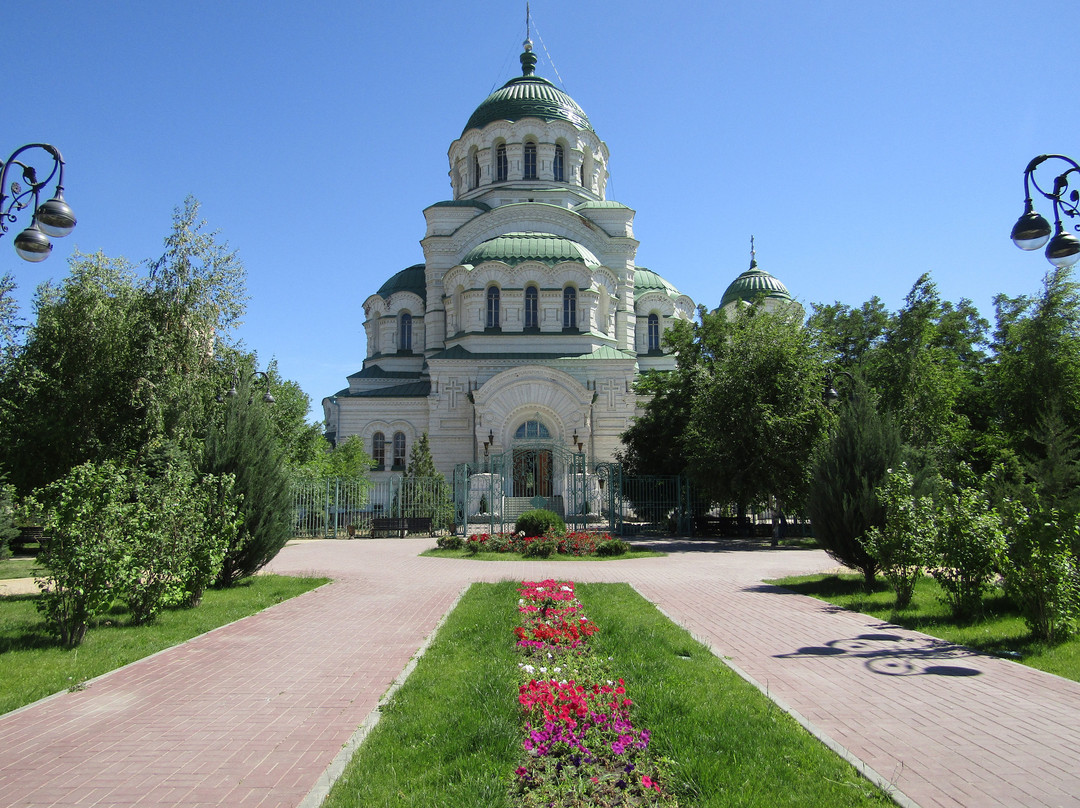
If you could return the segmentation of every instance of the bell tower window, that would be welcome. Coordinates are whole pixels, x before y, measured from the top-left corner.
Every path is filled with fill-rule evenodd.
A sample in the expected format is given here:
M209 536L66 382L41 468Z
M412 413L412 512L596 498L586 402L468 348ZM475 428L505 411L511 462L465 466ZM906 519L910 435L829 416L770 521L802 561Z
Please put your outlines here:
M647 325L647 339L648 351L652 353L660 351L660 337L659 318L654 312L648 316Z
M534 286L530 286L525 289L524 306L524 327L527 329L535 329L539 327L538 308L538 289Z
M576 308L576 290L572 287L568 287L564 290L563 297L563 326L564 330L571 330L577 328Z
M537 179L537 147L536 142L525 142L524 149L524 174L523 178L526 180L533 180Z
M562 145L556 145L554 155L553 166L554 180L558 182L565 182L564 159L564 150Z
M477 153L474 151L472 155L472 180L471 187L475 189L480 186L481 172L480 164Z
M411 314L406 312L401 315L399 321L399 336L398 347L399 351L408 352L412 352L412 318Z
M496 329L500 327L500 293L498 287L492 286L487 290L486 327L490 329Z
M496 150L496 177L498 182L506 182L508 178L508 164L506 148L506 144L499 144Z

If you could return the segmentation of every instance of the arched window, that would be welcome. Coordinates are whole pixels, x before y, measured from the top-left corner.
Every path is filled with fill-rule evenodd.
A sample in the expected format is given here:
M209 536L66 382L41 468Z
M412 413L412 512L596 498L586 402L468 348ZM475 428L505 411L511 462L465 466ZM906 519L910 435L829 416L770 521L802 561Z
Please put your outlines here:
M563 329L577 329L576 306L576 290L572 287L568 287L564 289L563 300Z
M487 290L486 328L500 328L500 292L498 287L492 286Z
M525 288L524 307L524 328L531 329L539 328L538 305L538 289L534 286L529 286Z
M545 425L541 422L536 420L530 420L520 425L516 431L514 437L517 440L530 439L546 439L550 438L549 432Z
M564 161L564 149L562 145L556 145L553 164L554 180L558 182L565 182Z
M473 163L472 168L472 188L476 188L480 185L481 173L480 163L476 152L474 151L472 155L472 159Z
M399 351L406 351L411 352L412 348L412 318L411 313L402 313L399 319L399 332L398 347Z
M531 141L524 144L524 174L523 178L527 180L533 180L537 179L537 147L536 143Z
M386 443L384 433L380 432L376 432L373 436L372 441L372 456L377 470L383 470L385 466Z
M497 146L496 153L496 176L498 182L505 182L508 178L508 163L507 158L506 145L503 143Z
M660 344L660 329L658 316L654 312L648 316L647 327L648 352L659 352L661 347Z
M585 186L585 182L584 163L579 168L579 185L583 187Z
M405 436L403 432L395 432L393 439L393 469L403 469L406 464L406 453L405 455L406 441Z

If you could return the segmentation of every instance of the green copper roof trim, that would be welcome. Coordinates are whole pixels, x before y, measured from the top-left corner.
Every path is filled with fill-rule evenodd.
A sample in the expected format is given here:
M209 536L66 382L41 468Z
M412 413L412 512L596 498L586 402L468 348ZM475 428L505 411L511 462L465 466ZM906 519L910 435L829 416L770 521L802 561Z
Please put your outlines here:
M671 284L655 272L643 267L635 267L635 294L639 294L655 290L662 291L670 295L680 296L679 291Z
M380 287L377 294L385 299L398 292L407 291L418 295L424 302L426 307L427 299L425 268L425 264L416 264L395 274Z
M606 201L588 201L577 204L572 209L576 211L586 209L619 209L632 210L628 205L615 201Z
M721 299L720 308L736 300L751 302L760 296L767 298L791 301L792 297L783 283L767 272L758 268L756 261L753 261L750 268L737 277L729 286Z
M352 398L405 398L426 397L430 395L431 387L430 381L419 381L414 383L367 391L355 392L344 390L335 395L339 397Z
M525 233L508 233L481 243L470 251L462 260L461 264L476 266L487 261L497 261L513 266L528 261L538 261L552 266L565 262L578 262L590 267L600 267L601 263L592 252L582 245L569 239L548 233Z
M488 124L500 120L515 121L532 116L547 121L556 120L565 120L580 128L594 131L588 117L580 106L568 95L546 79L533 75L514 77L486 98L475 110L462 130L462 134L474 128L481 129Z
M349 379L419 379L419 374L415 372L403 371L388 371L377 365L371 365L347 377Z
M492 209L490 205L478 200L444 200L430 205L429 208L444 207L468 207L475 208L484 212L488 212Z

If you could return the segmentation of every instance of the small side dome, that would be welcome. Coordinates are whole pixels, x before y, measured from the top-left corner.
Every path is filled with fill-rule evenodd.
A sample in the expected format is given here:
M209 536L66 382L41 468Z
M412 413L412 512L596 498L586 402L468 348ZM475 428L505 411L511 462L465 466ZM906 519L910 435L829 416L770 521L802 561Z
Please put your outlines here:
M720 302L720 309L736 301L752 302L760 296L764 296L768 300L774 300L778 302L793 302L792 297L783 283L767 272L758 268L757 261L753 260L749 269L741 274L729 285Z
M515 232L505 234L481 243L471 250L462 260L461 264L476 266L487 261L497 261L513 266L528 261L537 261L552 266L567 261L581 263L590 267L600 267L601 263L592 252L582 245L569 239L548 233Z
M636 295L640 296L647 292L655 290L663 291L671 296L677 296L680 294L675 287L655 272L643 267L636 267L634 285Z
M385 299L398 292L411 292L417 295L426 303L426 287L425 264L418 264L409 267L397 273L390 278L378 289L377 294Z

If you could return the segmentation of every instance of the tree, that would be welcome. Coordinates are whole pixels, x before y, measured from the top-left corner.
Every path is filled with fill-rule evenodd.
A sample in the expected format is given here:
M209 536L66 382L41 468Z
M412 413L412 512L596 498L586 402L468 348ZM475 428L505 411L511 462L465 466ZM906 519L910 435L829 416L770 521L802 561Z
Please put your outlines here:
M772 314L754 304L738 311L731 320L724 312L703 313L700 326L679 332L680 348L690 339L697 345L687 353L695 361L692 369L690 415L680 443L692 480L716 502L735 502L741 514L751 505L775 497L783 509L801 506L808 486L813 452L823 433L828 418L821 399L824 386L822 358L809 332L802 328L801 312L793 306Z
M449 527L452 523L453 513L450 488L444 477L436 468L431 454L428 436L425 431L413 445L402 485L401 513L406 516L431 517L433 529L437 530Z
M44 284L35 297L35 321L24 342L0 367L0 459L21 494L55 480L80 463L122 459L137 467L154 447L169 444L192 457L198 452L215 394L222 389L220 358L231 351L223 342L244 308L243 265L196 220L199 203L190 198L176 214L162 257L150 264L150 277L141 279L127 260L75 253L70 262L71 275L58 285Z
M844 565L862 571L868 590L873 583L878 562L866 550L861 538L872 528L883 528L885 523L885 509L876 492L888 470L900 462L902 449L899 432L890 416L881 412L877 398L860 377L854 377L848 394L841 403L838 419L827 444L816 457L807 505L815 535L829 555Z
M832 304L811 304L812 312L805 325L827 361L841 369L849 371L864 365L874 350L879 348L887 331L891 318L878 296L874 296L857 309L837 301Z
M243 376L238 385L238 396L225 399L224 411L209 429L201 469L205 473L215 475L234 475L235 490L241 497L242 524L236 538L227 549L218 581L219 585L230 586L243 577L252 575L268 563L284 546L292 534L293 506L291 475L285 464L280 444L276 438L268 406L253 394L250 376Z

